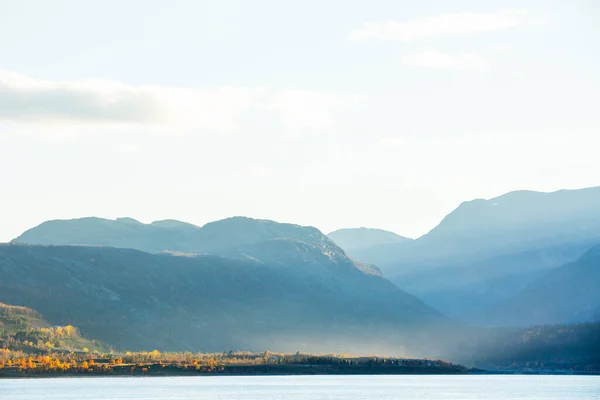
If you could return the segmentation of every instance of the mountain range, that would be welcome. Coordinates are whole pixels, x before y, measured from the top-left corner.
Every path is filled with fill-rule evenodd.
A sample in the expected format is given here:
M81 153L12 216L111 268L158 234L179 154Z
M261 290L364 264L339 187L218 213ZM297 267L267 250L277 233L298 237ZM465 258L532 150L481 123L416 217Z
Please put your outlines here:
M591 248L600 243L600 187L579 190L563 190L551 193L524 191L513 192L488 200L475 200L463 203L442 220L439 225L423 236L415 240L369 247L353 252L353 258L373 263L380 267L386 277L405 290L417 296L432 306L450 315L473 322L478 319L474 317L515 295L556 268L575 261Z
M148 252L170 251L188 253L210 253L266 240L281 238L292 238L312 243L321 243L328 240L322 233L315 228L242 217L234 217L206 224L202 227L175 220L156 221L150 224L144 224L132 218L119 218L114 220L92 217L79 219L47 221L25 232L12 242L19 243L50 245L83 245L106 246L137 249Z
M201 228L173 221L145 224L129 219L110 220L86 218L77 220L48 222L27 232L12 243L0 247L0 298L7 303L27 306L41 312L51 321L59 324L72 323L87 333L117 348L221 351L233 349L295 351L304 349L341 352L362 346L364 350L415 354L430 333L455 324L415 297L404 292L383 277L375 266L352 260L330 239L314 228L247 218L233 218L208 224ZM27 241L43 245L18 244Z
M490 327L591 322L600 320L600 188L546 193L519 191L488 200L475 200L461 204L426 235L414 240L386 231L365 228L337 230L326 236L316 228L236 216L200 227L171 219L145 224L130 218L109 219L93 218L48 221L23 233L9 244L0 246L0 302L35 308L54 324L75 324L85 333L116 348L221 351L235 349L251 350L364 352L436 356L463 341L489 340L475 325Z

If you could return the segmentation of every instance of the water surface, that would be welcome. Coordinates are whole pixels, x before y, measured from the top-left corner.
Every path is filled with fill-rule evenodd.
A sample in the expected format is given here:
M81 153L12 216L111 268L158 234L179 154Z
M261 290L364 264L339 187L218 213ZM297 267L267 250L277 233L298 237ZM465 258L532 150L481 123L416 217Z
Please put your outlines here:
M255 376L247 377L233 376L169 377L108 378L73 378L17 379L0 380L0 400L23 399L38 400L99 399L127 400L136 399L153 400L190 399L233 400L295 400L299 399L322 400L369 400L373 399L432 400L455 399L459 400L482 399L565 400L600 399L600 376L524 376L508 375L446 376Z

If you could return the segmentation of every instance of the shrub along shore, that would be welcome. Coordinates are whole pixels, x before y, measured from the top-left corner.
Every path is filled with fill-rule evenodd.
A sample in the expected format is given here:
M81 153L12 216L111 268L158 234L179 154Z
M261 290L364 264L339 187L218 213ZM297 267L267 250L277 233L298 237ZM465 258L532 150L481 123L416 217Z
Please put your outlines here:
M0 378L19 377L82 376L170 376L215 374L230 375L314 375L337 374L465 374L473 371L462 366L439 360L392 358L375 356L371 357L355 357L347 355L332 355L295 353L289 354L266 352L261 353L235 352L206 354L202 353L162 353L157 351L147 352L103 354L93 354L85 352L57 352L44 355L29 355L4 349L0 351Z

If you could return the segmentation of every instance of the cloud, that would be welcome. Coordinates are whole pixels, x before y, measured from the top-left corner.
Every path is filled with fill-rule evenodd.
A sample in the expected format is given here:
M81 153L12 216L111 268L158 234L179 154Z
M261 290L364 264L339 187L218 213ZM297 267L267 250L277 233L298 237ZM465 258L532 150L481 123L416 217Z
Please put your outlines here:
M484 71L489 68L489 63L487 59L478 53L465 53L455 54L445 53L434 49L430 49L418 53L407 55L402 58L402 63L413 66L436 69L465 70L475 70Z
M196 88L161 86L135 86L112 81L94 79L68 82L42 80L11 72L0 70L0 121L50 123L76 122L87 124L124 124L161 125L167 127L188 128L219 132L232 132L245 112L268 110L267 117L278 121L287 128L298 127L311 129L322 128L328 129L335 125L335 111L351 106L356 97L309 90L294 90L274 91L263 87L227 86Z
M121 122L130 121L158 121L162 117L157 103L152 93L146 89L140 89L108 81L93 80L80 82L53 82L33 79L20 74L0 70L0 118L21 120L76 119L82 121L99 121L108 120Z
M391 20L378 22L367 22L360 28L348 34L348 39L374 39L400 41L411 41L428 38L437 37L462 36L511 28L526 23L536 22L527 10L519 9L510 9L491 13L479 13L471 12L451 13L405 22L399 22Z
M281 114L285 129L293 133L298 132L318 126L324 129L330 130L336 127L335 115L337 111L352 107L358 104L360 98L356 95L347 96L326 92L315 92L307 90L287 90L274 95L267 107Z

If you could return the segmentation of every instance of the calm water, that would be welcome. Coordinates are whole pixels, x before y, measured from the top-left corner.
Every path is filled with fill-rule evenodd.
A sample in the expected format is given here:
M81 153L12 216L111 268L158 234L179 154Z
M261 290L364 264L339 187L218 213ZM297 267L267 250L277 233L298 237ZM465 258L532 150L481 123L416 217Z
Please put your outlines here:
M584 376L372 376L295 376L271 377L208 377L122 378L66 378L19 380L0 380L0 400L25 399L63 400L68 399L126 399L163 400L167 399L256 400L294 399L327 400L342 399L346 400L399 399L405 400L482 399L525 399L530 400L553 399L561 400L600 399L600 377Z

